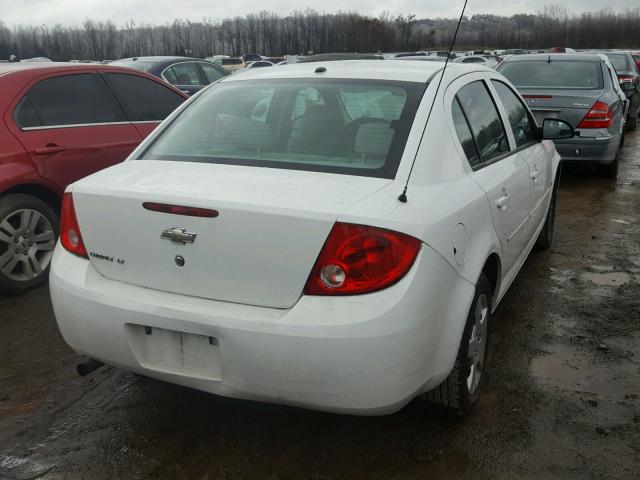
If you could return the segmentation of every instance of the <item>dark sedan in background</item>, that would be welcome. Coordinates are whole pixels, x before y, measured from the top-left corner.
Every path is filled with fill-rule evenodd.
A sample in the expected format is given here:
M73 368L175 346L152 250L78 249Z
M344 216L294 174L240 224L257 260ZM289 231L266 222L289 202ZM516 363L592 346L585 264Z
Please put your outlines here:
M617 155L622 142L628 102L619 86L616 74L605 56L597 53L583 54L564 53L560 54L547 54L538 54L511 56L498 66L497 70L508 78L518 89L529 105L539 125L546 118L558 118L570 123L577 133L575 138L555 141L556 148L564 160L596 163L606 177L617 176L618 160Z
M129 58L115 61L111 65L128 67L149 73L166 81L190 96L210 84L229 74L227 70L221 66L203 59L183 57L153 56Z
M630 104L627 116L627 126L628 130L635 130L637 126L638 117L640 113L640 72L631 53L624 51L602 51L610 60L615 70L621 86Z

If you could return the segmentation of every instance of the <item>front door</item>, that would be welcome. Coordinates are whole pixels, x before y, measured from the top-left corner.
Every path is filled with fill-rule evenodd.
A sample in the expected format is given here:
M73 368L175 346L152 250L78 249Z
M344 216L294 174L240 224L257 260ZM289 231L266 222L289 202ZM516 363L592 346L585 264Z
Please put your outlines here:
M545 144L537 139L536 130L536 125L523 102L507 83L493 79L491 84L504 109L504 113L507 119L512 132L515 145L515 154L528 164L531 183L531 198L529 236L534 235L538 228L545 219L553 187L553 154L554 150L549 143Z

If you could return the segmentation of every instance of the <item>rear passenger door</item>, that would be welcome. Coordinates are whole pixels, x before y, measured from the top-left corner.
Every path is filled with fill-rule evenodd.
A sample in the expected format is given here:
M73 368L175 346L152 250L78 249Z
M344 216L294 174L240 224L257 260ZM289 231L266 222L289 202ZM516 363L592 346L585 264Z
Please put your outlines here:
M502 105L508 125L513 135L513 140L515 147L512 154L519 156L528 164L531 181L531 220L529 229L532 236L545 219L553 187L553 150L547 150L536 137L536 125L522 101L506 83L493 78L490 83Z
M508 133L486 82L481 74L472 74L464 77L451 85L445 98L449 101L455 130L471 170L471 176L485 192L491 212L493 223L501 244L502 252L501 256L503 273L507 276L513 276L517 270L517 262L529 240L527 225L530 209L530 176L527 162L520 156L512 154Z
M131 74L105 72L104 77L116 95L134 126L138 131L142 138L146 137L152 130L186 99L170 87L164 85L161 81L155 81L145 77Z
M41 79L30 86L15 107L13 117L16 135L23 145L41 176L64 188L69 184L99 170L123 161L142 139L137 131L129 121L106 85L96 72L88 72L60 74Z

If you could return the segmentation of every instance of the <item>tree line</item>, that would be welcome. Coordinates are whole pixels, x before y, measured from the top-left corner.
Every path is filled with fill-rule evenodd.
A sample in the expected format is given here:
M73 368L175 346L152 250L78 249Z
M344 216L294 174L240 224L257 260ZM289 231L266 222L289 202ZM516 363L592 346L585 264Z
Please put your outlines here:
M118 26L111 20L99 21L89 19L77 26L50 25L9 27L0 20L0 60L13 54L21 58L44 56L56 60L100 60L149 55L185 55L203 57L219 54L234 55L257 53L274 55L338 52L382 52L409 51L446 48L450 44L458 19L419 19L412 15L395 15L385 12L374 18L354 12L322 13L309 9L284 15L266 11L220 20L205 18L199 21L181 19L162 25L136 24L133 20ZM511 16L489 15L474 15L463 19L456 46L458 50L477 48L518 48L533 49L563 46L578 48L640 48L640 6L619 12L606 9L574 15L561 6L549 6L534 14L520 14Z

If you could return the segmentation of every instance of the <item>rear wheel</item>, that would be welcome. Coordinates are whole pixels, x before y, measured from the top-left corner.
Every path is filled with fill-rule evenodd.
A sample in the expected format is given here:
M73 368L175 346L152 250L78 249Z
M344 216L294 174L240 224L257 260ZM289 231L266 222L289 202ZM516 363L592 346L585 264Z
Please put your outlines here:
M491 314L491 285L486 276L482 274L477 284L475 293L467 319L459 349L453 369L447 378L441 385L425 394L428 404L446 413L461 416L469 415L479 395L479 388L485 368L488 342L489 325Z
M636 93L633 97L631 102L630 111L628 115L627 114L626 129L629 131L633 131L637 128L637 124L638 118L640 114L640 94Z
M48 277L49 267L59 228L58 217L51 207L37 198L22 194L10 194L0 198L0 293L9 294L15 294L22 293L45 283Z
M537 249L544 250L550 248L553 242L555 221L556 203L556 192L554 189L550 202L544 225L536 241L535 246Z

